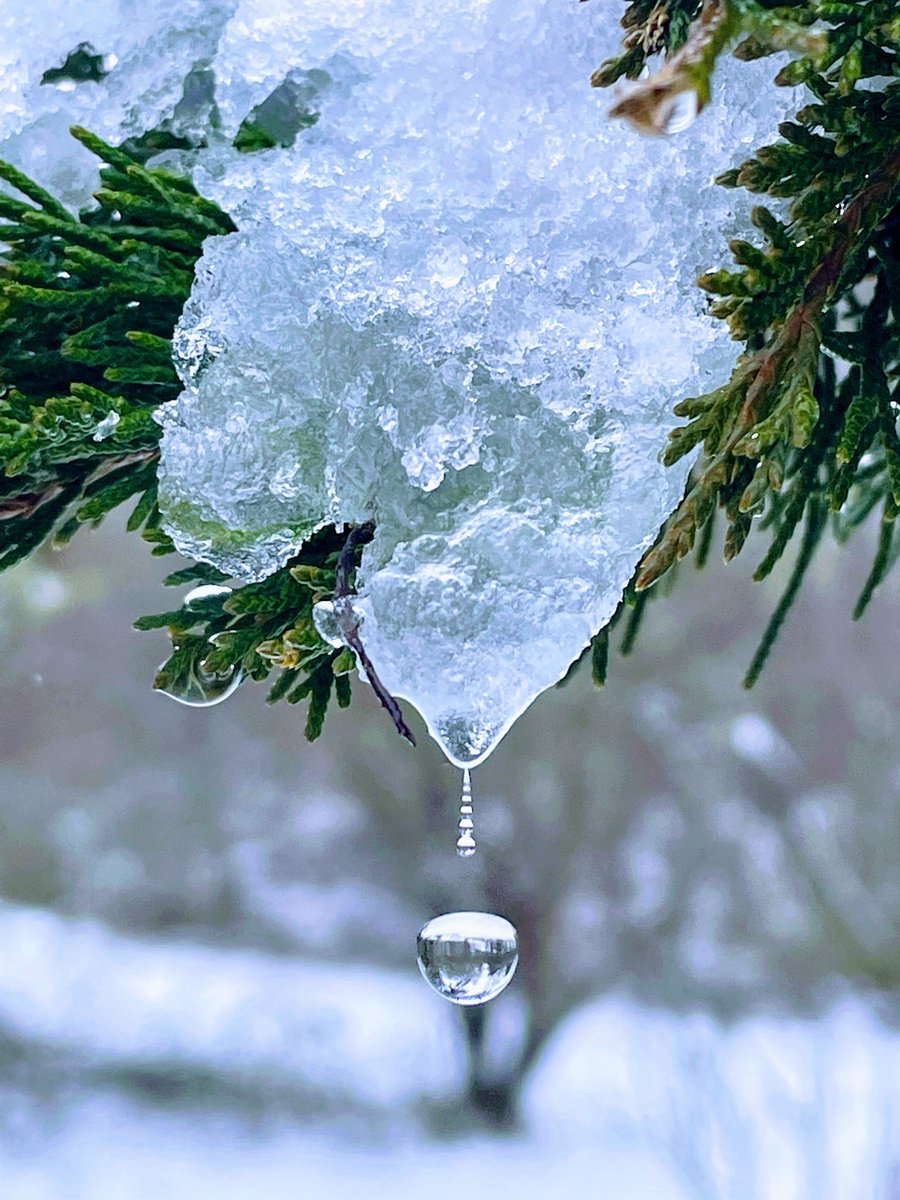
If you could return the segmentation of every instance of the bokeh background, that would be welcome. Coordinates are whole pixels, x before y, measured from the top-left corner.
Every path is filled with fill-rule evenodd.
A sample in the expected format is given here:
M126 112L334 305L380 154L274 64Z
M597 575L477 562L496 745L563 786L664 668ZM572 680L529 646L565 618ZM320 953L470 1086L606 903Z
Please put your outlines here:
M402 743L361 683L349 711L332 713L319 744L304 743L300 711L266 706L264 689L249 683L219 708L192 711L150 691L167 639L130 630L135 616L168 607L160 579L172 567L111 521L58 554L48 551L0 580L0 1190L3 1200L235 1200L252 1190L269 1200L449 1195L620 1200L865 1200L900 1196L900 951L900 752L896 639L900 597L889 583L859 625L849 616L873 542L823 551L758 689L745 693L740 679L783 580L751 586L748 564L683 571L672 597L653 604L634 655L613 661L609 686L598 692L585 676L542 696L473 778L480 852L466 863L453 854L459 778L423 732L417 751ZM468 1017L428 991L413 962L416 930L437 911L482 906L508 915L521 930L521 968L506 994Z

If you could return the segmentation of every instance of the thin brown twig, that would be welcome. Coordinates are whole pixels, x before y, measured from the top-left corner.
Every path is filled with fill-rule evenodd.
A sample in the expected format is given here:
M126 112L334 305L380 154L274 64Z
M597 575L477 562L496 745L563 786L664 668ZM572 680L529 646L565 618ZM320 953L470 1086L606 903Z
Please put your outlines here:
M347 538L337 565L334 612L343 639L354 652L375 694L392 719L398 732L415 747L416 739L406 722L399 704L381 681L364 646L360 634L360 621L353 608L351 598L353 594L350 581L355 567L355 552L357 547L371 540L374 532L374 523L368 522L353 528Z
M39 492L31 492L0 499L0 521L24 517L31 517L40 507L60 494L63 490L62 485L55 481Z

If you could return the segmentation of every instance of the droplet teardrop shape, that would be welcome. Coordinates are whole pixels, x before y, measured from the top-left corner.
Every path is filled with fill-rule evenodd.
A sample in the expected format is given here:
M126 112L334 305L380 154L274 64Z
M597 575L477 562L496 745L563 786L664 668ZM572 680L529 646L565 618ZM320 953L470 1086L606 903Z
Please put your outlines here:
M348 643L344 631L347 624L359 626L363 624L363 613L350 596L343 596L328 600L321 600L313 605L312 614L314 624L319 636L328 644L338 649Z
M431 919L420 931L417 940L418 965L424 977L433 990L451 1002L465 1006L482 1004L496 997L510 982L515 972L518 960L518 941L516 929L508 920L497 915L483 912L455 912Z
M329 645L336 648L340 648L345 644L333 602L329 600L324 600L316 603L312 610L313 622L320 637Z

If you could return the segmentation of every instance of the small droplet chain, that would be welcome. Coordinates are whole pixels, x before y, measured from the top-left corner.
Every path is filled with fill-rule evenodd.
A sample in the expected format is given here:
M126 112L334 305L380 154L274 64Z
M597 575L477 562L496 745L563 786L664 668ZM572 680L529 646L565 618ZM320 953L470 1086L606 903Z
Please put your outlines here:
M456 843L457 854L461 857L470 857L476 852L476 844L473 834L474 827L472 797L470 774L469 769L464 769L461 798L460 803L459 836Z

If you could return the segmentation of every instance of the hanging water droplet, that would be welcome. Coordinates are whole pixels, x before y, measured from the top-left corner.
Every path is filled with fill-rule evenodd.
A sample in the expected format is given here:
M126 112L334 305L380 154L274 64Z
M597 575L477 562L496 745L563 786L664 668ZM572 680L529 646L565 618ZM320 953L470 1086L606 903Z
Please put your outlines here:
M222 702L235 692L242 680L243 673L240 667L235 667L226 672L208 672L198 663L190 672L180 679L169 681L162 687L158 681L154 686L155 690L182 704L193 707L210 707ZM167 664L163 663L160 668L158 680L163 677Z
M224 672L213 672L205 669L202 662L195 662L188 671L177 677L172 677L168 662L161 665L154 686L155 690L185 705L193 707L209 707L220 703L229 697L241 683L243 676L242 668L235 666ZM197 610L199 627L204 610L204 602L216 599L225 600L232 595L233 589L224 585L203 584L194 588L184 597L183 606L187 611ZM209 640L215 644L215 636Z
M689 128L695 121L701 109L700 100L697 93L692 88L675 94L660 105L656 117L656 122L660 132L667 136L683 132Z
M330 600L319 601L313 606L312 615L317 632L324 641L337 649L347 644L342 631L342 623L349 621L361 626L363 619L363 614L348 595Z
M170 662L163 662L157 673L154 690L191 708L211 708L213 704L220 704L238 689L244 674L239 666L229 667L229 671L207 671L202 660L193 662L190 668L175 675ZM205 602L212 600L226 601L234 590L221 583L203 583L186 594L182 606L188 612L197 611L197 627L202 626L204 616L209 616L209 610L205 610ZM213 645L216 641L215 634L209 639Z
M435 917L420 930L417 940L418 965L425 979L438 994L455 1003L467 1006L481 1004L496 997L512 979L518 960L518 943L516 930L508 920L494 914L479 912L458 912Z
M329 645L338 648L344 646L344 641L332 601L320 601L313 606L312 614L315 627L321 638Z

